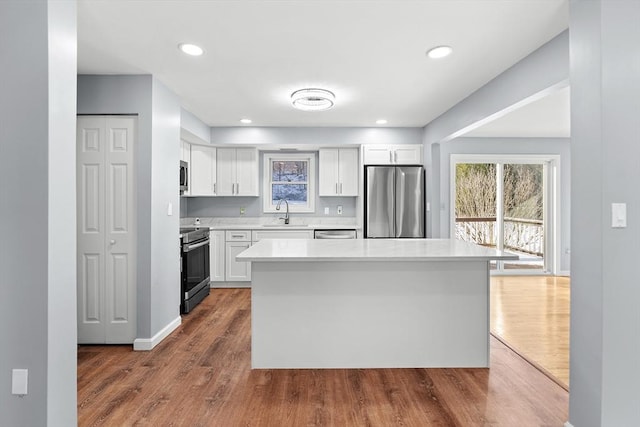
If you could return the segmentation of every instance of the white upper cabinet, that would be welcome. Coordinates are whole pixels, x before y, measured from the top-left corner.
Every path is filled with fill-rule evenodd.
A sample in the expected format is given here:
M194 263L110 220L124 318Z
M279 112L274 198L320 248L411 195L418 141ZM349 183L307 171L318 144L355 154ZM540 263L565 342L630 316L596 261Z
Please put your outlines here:
M258 196L258 151L254 148L218 148L217 153L217 183L216 196Z
M189 194L192 196L211 196L216 195L216 148L212 147L197 145L191 145L191 161L189 165L191 180L189 187Z
M321 148L319 151L319 196L358 196L358 177L359 173L358 160L358 148Z
M364 164L369 165L373 164L380 165L421 165L423 162L423 156L422 145L414 144L410 145L363 145L364 155Z

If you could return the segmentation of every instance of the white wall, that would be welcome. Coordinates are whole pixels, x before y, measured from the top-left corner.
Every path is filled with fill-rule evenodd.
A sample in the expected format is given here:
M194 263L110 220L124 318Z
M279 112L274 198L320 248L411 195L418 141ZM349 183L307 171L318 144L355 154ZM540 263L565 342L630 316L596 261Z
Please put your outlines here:
M560 238L559 271L568 272L570 268L570 256L567 252L570 246L570 140L566 138L457 138L439 146L439 152L441 179L440 185L441 217L439 235L445 237L449 237L450 231L451 202L450 197L450 158L452 154L483 154L536 155L560 155L560 206L556 207L561 213L560 227L561 233Z
M178 260L179 206L179 197L177 177L177 165L179 157L180 109L177 98L160 83L150 75L127 76L113 76L79 75L78 80L78 114L138 114L138 136L136 153L137 243L137 339L150 339L171 321L179 316L179 264ZM174 216L167 217L167 203L173 203ZM173 292L169 288L169 283L174 287ZM175 175L167 172L175 169ZM163 277L158 277L158 270L162 273Z
M68 426L77 424L76 407L76 332L75 185L76 2L46 1L0 1L0 81L3 85L0 100L0 281L0 424L8 426ZM11 395L11 371L14 367L29 369L28 395L22 398Z
M575 427L608 426L640 426L640 370L637 365L640 358L640 288L637 277L637 263L640 256L640 192L637 184L640 180L640 23L640 2L633 0L608 1L580 0L571 2L570 15L571 30L572 180L572 247L570 421ZM611 204L615 202L627 203L628 228L618 229L611 228Z

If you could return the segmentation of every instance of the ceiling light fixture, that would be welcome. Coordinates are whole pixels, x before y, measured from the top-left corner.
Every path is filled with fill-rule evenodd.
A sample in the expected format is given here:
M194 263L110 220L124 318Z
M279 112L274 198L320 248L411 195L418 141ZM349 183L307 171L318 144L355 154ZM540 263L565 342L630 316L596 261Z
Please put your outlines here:
M240 119L240 122L244 124L248 124L252 123L252 120L247 118L242 118L244 119Z
M449 46L444 45L442 46L438 46L431 49L427 52L427 56L433 59L437 59L445 57L451 54L453 49Z
M389 122L385 119L378 119L377 121L376 119L376 124L381 125L387 124Z
M305 111L320 111L329 109L333 107L335 102L335 96L333 92L324 89L312 88L307 88L305 89L301 89L296 91L291 94L291 102L295 108Z
M179 45L178 44L179 49L184 53L193 56L199 56L203 54L204 52L202 48L193 44L183 43Z

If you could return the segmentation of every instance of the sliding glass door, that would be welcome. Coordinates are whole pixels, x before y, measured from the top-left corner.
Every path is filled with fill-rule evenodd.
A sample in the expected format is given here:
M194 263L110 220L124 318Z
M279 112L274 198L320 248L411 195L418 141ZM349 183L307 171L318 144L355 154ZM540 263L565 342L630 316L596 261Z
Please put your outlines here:
M553 245L549 244L553 228L553 199L551 159L496 156L495 161L487 161L487 156L455 156L452 160L452 234L455 238L494 248L518 255L520 260L514 261L492 263L492 269L499 272L520 273L543 273L551 271L551 266L547 259L553 251Z

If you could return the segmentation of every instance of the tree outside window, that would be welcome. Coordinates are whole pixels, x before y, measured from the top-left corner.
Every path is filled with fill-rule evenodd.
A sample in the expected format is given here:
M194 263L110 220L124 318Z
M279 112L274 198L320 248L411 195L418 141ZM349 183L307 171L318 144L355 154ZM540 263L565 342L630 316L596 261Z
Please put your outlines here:
M294 212L313 212L315 195L313 182L315 157L315 153L300 153L285 155L281 155L274 153L265 153L264 170L265 193L264 212L274 212L279 200L284 199L289 203L290 210Z

